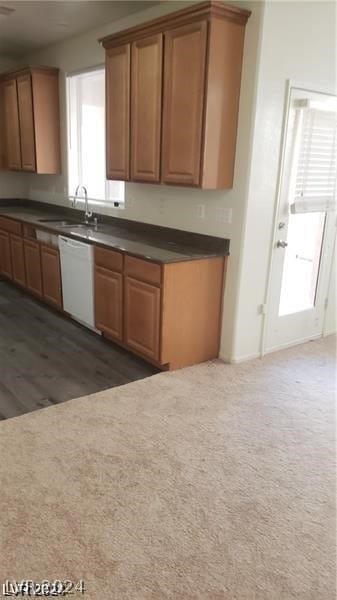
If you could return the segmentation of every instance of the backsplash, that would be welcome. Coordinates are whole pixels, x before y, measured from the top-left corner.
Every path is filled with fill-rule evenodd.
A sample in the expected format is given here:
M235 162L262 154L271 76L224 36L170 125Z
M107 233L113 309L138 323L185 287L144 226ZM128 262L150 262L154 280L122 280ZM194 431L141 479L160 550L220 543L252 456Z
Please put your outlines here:
M126 196L124 208L94 205L94 212L123 219L134 220L156 225L192 231L222 237L231 237L233 226L235 222L235 209L231 191L210 191L154 185L126 183ZM31 180L27 195L29 199L67 207L71 206L71 202L65 194L58 191L54 181L61 178L42 176L30 176ZM78 200L77 207L80 211L83 207L83 204ZM37 182L40 188L35 187Z

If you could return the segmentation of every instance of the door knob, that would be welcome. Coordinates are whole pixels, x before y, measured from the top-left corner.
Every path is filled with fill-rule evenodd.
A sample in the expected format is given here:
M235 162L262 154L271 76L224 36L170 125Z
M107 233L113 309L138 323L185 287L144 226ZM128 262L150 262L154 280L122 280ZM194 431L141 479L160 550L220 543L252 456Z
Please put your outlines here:
M289 245L288 244L287 242L282 240L278 240L276 245L278 249L279 248L285 248Z

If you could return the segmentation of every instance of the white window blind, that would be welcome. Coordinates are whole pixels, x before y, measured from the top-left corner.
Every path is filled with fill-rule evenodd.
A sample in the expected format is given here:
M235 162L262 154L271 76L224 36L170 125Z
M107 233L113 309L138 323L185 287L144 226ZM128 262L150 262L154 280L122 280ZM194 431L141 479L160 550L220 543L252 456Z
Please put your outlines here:
M337 204L337 112L329 110L322 110L315 108L306 107L295 109L300 111L298 122L298 140L292 190L292 212L310 212L336 210Z

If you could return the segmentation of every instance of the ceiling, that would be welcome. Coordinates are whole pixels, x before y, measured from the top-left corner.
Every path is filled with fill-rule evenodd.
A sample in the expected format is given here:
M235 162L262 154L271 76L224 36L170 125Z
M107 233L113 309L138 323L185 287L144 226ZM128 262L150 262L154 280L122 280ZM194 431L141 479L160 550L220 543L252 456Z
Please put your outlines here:
M159 3L160 0L155 1L147 0L101 1L97 0L87 1L81 0L71 1L30 1L0 0L0 58L15 59L19 58L30 52L45 46L59 42L68 38L85 32ZM6 9L13 9L15 10L5 17L2 13L10 12Z

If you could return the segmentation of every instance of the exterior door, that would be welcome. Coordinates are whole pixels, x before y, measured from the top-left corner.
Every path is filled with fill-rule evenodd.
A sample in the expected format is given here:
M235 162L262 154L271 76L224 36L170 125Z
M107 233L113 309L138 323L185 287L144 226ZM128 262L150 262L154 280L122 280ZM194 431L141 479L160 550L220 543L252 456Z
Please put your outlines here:
M95 323L97 328L104 333L113 338L121 341L123 336L122 307L122 274L95 266Z
M159 360L159 341L160 319L160 289L156 287L129 277L125 277L125 343L131 348L155 360Z
M162 182L198 186L200 182L204 96L207 29L207 22L198 22L165 33L164 91L163 133L162 148Z
M22 169L25 171L30 171L34 172L36 168L35 141L34 128L33 103L31 74L26 74L17 78L17 86L19 115L20 129L21 145L21 157Z
M108 49L106 55L106 119L107 129L106 136L107 164L107 179L120 180L129 180L130 172L130 159L129 155L130 145L130 56L130 43L120 47Z
M4 113L6 144L6 163L9 169L14 170L21 170L21 158L20 135L19 114L18 107L17 84L16 79L11 79L3 84L4 86L3 91Z
M134 42L132 46L132 68L131 91L132 106L131 113L132 122L131 131L131 176L132 180L156 182L160 181L160 151L161 129L162 71L162 34Z
M12 258L12 269L13 281L24 288L26 284L25 266L24 255L23 240L21 237L11 234L10 237L11 252Z
M295 88L291 88L289 94L285 135L283 164L279 184L279 203L276 220L264 345L265 352L271 351L296 344L322 335L332 262L335 233L336 213L331 211L335 207L333 199L335 193L337 140L337 101L335 97ZM334 131L334 119L336 119L336 126Z

